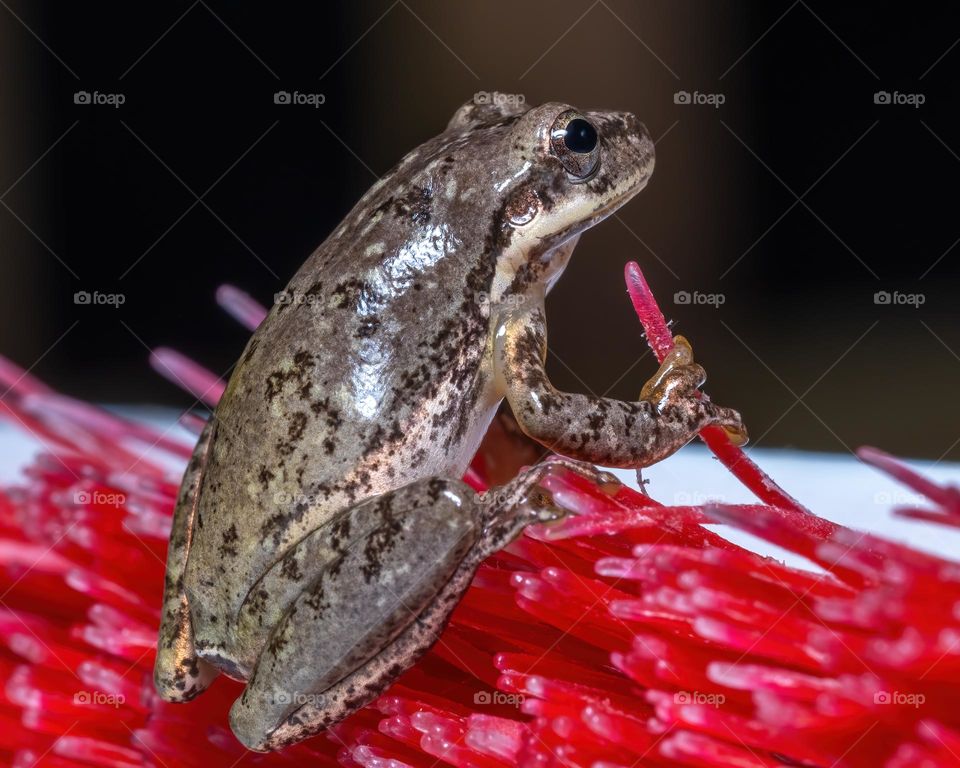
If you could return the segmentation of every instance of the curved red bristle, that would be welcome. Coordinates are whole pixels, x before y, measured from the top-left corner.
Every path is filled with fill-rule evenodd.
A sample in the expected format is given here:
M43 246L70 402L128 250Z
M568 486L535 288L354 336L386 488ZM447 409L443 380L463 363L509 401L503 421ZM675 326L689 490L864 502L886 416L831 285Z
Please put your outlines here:
M769 504L802 513L811 514L767 475L737 446L732 443L722 428L715 426L710 426L701 431L700 436L719 460L749 489L760 499ZM625 278L630 299L646 334L647 342L661 363L674 345L673 339L663 315L638 264L630 261L625 267Z
M234 286L225 284L218 287L216 294L216 301L228 314L249 330L253 331L260 325L267 315L267 310L247 293Z
M167 348L158 348L150 354L150 364L157 373L211 407L215 406L221 397L226 385L218 377L175 350Z

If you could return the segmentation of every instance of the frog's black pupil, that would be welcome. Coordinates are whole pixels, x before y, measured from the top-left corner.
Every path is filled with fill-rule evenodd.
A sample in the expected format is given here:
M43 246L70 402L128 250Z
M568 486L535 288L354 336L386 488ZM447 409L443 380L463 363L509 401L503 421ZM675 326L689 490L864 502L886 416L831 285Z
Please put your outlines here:
M564 141L568 149L574 152L584 154L591 152L596 146L598 137L595 128L586 120L582 118L577 118L570 121L566 127Z

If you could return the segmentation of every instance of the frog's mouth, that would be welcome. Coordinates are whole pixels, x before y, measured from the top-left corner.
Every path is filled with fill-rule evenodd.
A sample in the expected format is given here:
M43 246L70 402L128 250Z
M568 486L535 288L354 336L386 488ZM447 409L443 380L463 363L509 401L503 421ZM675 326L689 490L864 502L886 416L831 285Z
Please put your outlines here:
M625 185L625 189L619 195L611 196L599 203L593 200L579 209L575 209L570 216L569 226L563 227L548 235L539 236L535 250L539 252L540 258L547 258L560 247L577 238L584 232L601 222L627 203L645 187L649 177L638 179L635 184Z
M590 218L588 226L593 226L609 216L639 194L646 186L649 180L649 174L638 179L636 183L630 186L620 194L599 204Z
M645 188L650 178L650 172L639 171L631 183L624 184L619 194L610 195L598 203L594 201L592 210L579 216L577 220L568 228L557 235L553 241L551 248L562 244L573 237L577 237L585 231L595 226L624 206Z

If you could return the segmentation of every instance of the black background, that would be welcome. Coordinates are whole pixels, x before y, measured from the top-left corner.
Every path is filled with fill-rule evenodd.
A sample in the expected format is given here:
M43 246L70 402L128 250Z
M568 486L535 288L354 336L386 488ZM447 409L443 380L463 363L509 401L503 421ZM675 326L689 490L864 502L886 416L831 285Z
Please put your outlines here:
M655 179L635 202L583 238L567 274L549 299L551 374L560 387L632 399L653 369L622 288L622 264L638 259L663 306L707 367L712 397L742 410L756 444L845 451L868 442L906 455L960 459L960 354L957 192L960 170L957 100L960 12L948 4L623 2L504 2L230 3L214 0L135 4L8 1L0 10L0 202L0 351L68 394L104 402L155 402L187 408L193 400L151 372L146 348L173 345L222 375L237 358L247 334L214 306L215 287L229 281L267 303L372 182L410 148L440 131L456 107L480 90L522 93L531 104L556 98L583 107L629 109L641 116L658 142ZM276 105L273 96L279 90L325 94L322 107ZM123 307L77 306L73 296L81 291L124 294ZM75 91L124 94L122 107L74 104ZM922 307L876 305L877 291L923 294ZM721 107L674 103L678 91L723 94ZM722 307L675 304L679 291L724 295ZM923 94L922 106L874 103L877 91Z

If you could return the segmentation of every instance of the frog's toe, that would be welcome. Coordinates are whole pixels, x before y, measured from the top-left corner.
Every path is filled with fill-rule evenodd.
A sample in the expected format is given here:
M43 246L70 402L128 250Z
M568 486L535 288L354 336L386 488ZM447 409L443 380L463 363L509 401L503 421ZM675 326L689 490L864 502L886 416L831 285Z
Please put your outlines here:
M156 689L161 698L169 702L180 703L190 701L204 691L217 676L218 670L196 656L171 656L165 659L161 651L154 671L154 681Z
M742 446L748 443L748 434L747 429L742 420L740 413L734 409L716 406L715 422L721 426L728 437L734 445Z
M502 549L519 536L527 525L538 522L542 523L555 521L574 512L558 503L545 484L550 478L562 478L567 475L581 478L593 484L609 495L615 495L621 487L619 480L609 472L597 469L595 465L561 456L550 456L544 461L525 470L510 482L483 495L491 503L482 503L480 509L484 524L484 534L479 546L487 555Z
M269 725L264 723L260 717L257 709L246 704L241 704L243 696L234 701L229 713L229 721L231 729L238 740L249 750L260 752L270 751L268 744L270 733Z
M161 635L154 667L154 681L157 692L164 700L172 702L183 702L190 701L205 690L219 674L217 669L198 657L194 646L189 606L183 597L178 611L164 617L164 626L169 630Z

